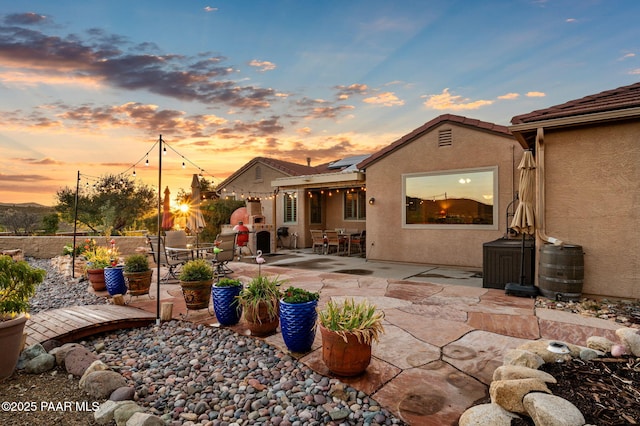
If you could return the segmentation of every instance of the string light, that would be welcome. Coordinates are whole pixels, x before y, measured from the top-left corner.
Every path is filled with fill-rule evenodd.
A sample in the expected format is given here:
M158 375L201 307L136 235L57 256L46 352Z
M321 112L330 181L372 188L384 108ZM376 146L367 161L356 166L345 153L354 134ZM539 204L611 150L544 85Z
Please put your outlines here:
M134 165L133 172L133 177L136 177L136 172L135 167Z

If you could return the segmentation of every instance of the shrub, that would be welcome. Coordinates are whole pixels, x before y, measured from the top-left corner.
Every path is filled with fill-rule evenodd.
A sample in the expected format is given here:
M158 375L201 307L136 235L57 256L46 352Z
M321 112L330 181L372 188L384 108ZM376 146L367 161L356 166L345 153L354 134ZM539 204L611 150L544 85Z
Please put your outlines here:
M186 262L182 267L178 278L182 281L207 281L213 279L214 271L212 265L207 260L203 259L197 259Z
M333 331L342 336L346 343L347 340L346 335L350 333L355 335L360 343L370 344L379 340L379 335L385 332L382 323L385 314L381 311L377 311L376 306L371 304L365 299L358 303L351 299L347 299L339 303L332 300L329 301L324 309L319 312L318 319L321 325L327 329Z

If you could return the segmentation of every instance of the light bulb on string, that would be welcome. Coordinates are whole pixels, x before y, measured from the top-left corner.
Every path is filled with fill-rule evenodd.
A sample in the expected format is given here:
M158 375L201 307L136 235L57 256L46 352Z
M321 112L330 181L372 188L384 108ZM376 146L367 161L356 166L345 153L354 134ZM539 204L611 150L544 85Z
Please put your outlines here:
M167 153L166 146L164 146L163 149L163 155L166 155Z
M147 157L145 162L145 166L149 166L149 163L148 154L147 152Z
M182 163L182 168L185 169L186 167L184 160Z
M136 172L135 167L134 165L133 172L133 177L136 177Z

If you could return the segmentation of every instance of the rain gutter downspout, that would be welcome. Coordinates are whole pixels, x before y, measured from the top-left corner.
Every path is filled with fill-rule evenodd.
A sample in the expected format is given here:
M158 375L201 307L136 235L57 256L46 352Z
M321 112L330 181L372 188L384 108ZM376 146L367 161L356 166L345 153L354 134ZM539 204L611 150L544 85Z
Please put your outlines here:
M548 236L546 233L545 210L545 175L544 152L544 128L538 126L536 136L536 154L537 158L536 173L536 199L538 227L537 225L536 228L537 236L545 242L560 246L564 244L563 240Z

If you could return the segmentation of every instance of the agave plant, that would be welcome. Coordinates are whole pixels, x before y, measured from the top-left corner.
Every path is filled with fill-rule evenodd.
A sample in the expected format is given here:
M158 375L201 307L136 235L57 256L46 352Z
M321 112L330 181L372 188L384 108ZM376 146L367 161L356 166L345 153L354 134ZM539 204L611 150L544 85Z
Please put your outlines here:
M336 302L329 300L325 308L318 313L318 320L322 326L329 330L333 331L339 335L347 342L347 334L351 334L355 335L359 342L367 344L374 342L378 342L380 335L385 332L382 323L384 316L382 311L377 310L376 306L371 304L365 299L357 303L352 299L346 299L342 302Z

